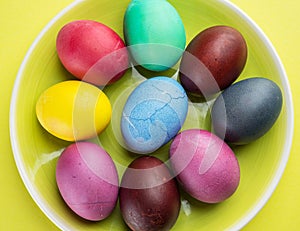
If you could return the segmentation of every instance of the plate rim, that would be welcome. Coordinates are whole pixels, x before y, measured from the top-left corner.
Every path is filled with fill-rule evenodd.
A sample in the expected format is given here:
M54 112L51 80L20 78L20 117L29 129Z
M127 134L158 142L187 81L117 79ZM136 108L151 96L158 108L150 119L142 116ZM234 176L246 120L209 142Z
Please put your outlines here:
M240 220L227 229L230 230L240 230L247 224L259 213L269 200L274 192L279 183L281 179L287 164L290 154L293 139L294 127L294 115L293 102L292 97L291 90L286 72L282 62L274 46L271 41L256 22L245 13L244 11L228 0L217 0L218 2L222 2L238 14L238 15L243 17L248 24L257 34L265 46L272 56L273 61L274 61L279 72L280 78L281 83L284 90L284 95L286 110L287 117L286 118L286 136L285 143L283 147L283 151L281 157L280 162L275 173L273 174L273 178L262 196L249 210L248 215L246 215Z
M214 0L217 2L224 5L245 20L252 30L254 30L272 56L273 61L274 61L279 72L281 84L284 91L284 96L286 104L286 137L280 162L268 186L262 195L253 206L249 208L247 213L230 226L225 230L240 230L250 222L265 205L269 200L281 179L288 161L292 144L294 131L294 111L291 91L287 75L279 56L270 40L259 26L241 9L233 3L228 0ZM23 72L27 65L28 61L36 47L47 32L58 20L71 10L86 1L84 0L75 0L64 8L52 18L40 32L28 49L23 59L16 76L11 98L9 113L9 127L11 147L18 172L27 190L33 200L49 220L60 229L65 230L72 230L64 222L52 213L53 212L51 208L43 203L42 204L43 198L37 194L34 186L26 173L24 165L21 158L19 144L14 135L17 133L17 129L15 125L16 118L15 107L19 95L18 91L21 83Z
M62 230L71 230L71 227L69 227L64 223L56 216L52 214L51 208L43 203L42 204L43 198L39 196L25 171L25 167L21 159L21 155L17 155L17 153L20 153L19 143L14 139L14 135L17 131L15 124L16 119L15 106L17 103L19 93L18 91L21 83L23 72L27 65L29 59L37 46L41 40L52 26L62 17L71 10L86 0L75 0L68 5L55 15L46 25L39 33L38 35L31 44L24 57L17 73L14 84L11 99L9 117L9 124L10 138L13 154L18 171L19 174L28 192L33 200L48 219L58 228Z

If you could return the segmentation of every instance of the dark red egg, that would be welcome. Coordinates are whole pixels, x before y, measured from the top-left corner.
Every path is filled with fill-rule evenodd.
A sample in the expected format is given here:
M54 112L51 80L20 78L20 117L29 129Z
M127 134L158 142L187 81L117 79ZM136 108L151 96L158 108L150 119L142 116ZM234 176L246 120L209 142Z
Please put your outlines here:
M133 161L128 167L123 175L119 195L120 208L124 220L130 229L135 230L145 230L149 231L168 230L175 224L180 210L180 196L176 181L173 178L168 168L162 161L155 157L147 156L143 156Z
M239 77L245 66L247 58L247 45L245 39L239 31L229 26L213 26L197 34L188 45L182 59L180 66L180 81L186 91L194 95L209 97L228 87L230 85Z

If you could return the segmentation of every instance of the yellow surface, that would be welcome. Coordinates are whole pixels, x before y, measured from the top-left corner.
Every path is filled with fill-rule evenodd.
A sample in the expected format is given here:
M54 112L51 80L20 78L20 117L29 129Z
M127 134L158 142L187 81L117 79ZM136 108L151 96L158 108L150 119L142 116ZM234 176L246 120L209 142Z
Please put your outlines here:
M106 128L111 118L111 105L109 100L103 92L93 85L79 80L74 80L70 81L64 81L51 86L42 93L36 105L36 115L43 127L50 133L57 137L67 141L82 140L88 139L95 136Z
M41 1L34 0L26 1L17 0L13 1L2 1L0 3L0 24L1 28L0 39L0 59L1 81L0 87L1 101L0 160L1 170L0 179L1 184L0 211L0 230L58 230L40 210L28 194L16 168L10 145L9 132L9 111L10 99L15 78L20 65L30 45L46 24L61 10L73 1L63 0ZM289 161L287 167L279 184L271 198L266 205L258 214L243 230L300 230L300 169L299 165L300 159L298 152L300 148L299 138L300 134L298 117L300 113L298 93L300 89L299 65L300 57L299 53L300 21L299 16L300 2L296 0L281 1L277 0L233 0L233 2L248 14L263 30L275 47L287 71L293 95L295 115L295 129L294 140Z

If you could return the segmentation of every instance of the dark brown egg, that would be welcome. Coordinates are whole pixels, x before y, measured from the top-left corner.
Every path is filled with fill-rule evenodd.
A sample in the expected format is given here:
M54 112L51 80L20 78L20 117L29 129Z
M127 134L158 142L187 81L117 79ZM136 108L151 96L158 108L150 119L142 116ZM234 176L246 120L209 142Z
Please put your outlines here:
M182 59L180 66L180 81L186 91L194 95L209 97L231 85L239 76L243 70L247 59L247 47L246 42L241 33L232 27L226 26L213 26L197 34L188 45Z
M180 208L180 196L176 181L172 177L168 168L162 161L155 157L143 156L133 161L128 167L123 175L120 189L119 198L121 212L124 220L130 229L137 231L139 230L148 231L169 230L176 223Z

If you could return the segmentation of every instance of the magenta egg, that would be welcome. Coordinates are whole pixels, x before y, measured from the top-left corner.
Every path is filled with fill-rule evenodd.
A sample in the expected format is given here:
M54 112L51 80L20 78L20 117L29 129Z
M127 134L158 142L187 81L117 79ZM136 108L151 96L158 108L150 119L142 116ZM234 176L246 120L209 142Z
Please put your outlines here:
M208 131L197 129L184 130L176 136L171 145L170 150L170 162L177 179L185 191L193 197L200 201L208 203L216 203L224 201L234 193L238 187L240 179L240 170L238 161L234 153L226 143L215 135Z
M99 146L93 143L87 142L78 142L70 145L64 150L58 160L56 170L56 179L59 190L62 197L66 203L76 214L85 219L93 221L98 221L107 218L112 212L116 204L118 195L118 174L114 163L108 153Z

